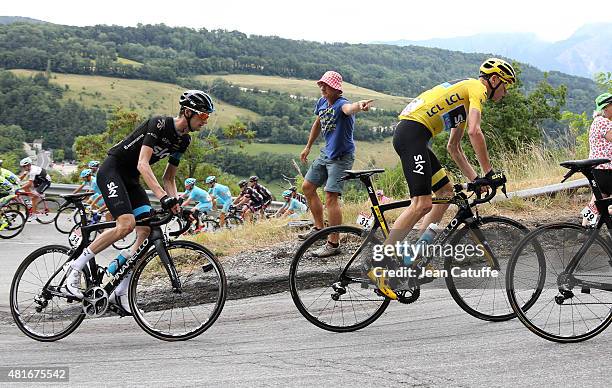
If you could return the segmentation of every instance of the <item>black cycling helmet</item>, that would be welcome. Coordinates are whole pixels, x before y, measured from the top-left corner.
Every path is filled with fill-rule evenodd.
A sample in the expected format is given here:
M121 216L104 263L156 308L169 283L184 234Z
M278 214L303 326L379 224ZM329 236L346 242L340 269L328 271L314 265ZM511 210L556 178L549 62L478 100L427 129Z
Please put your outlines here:
M254 175L250 177L249 180L251 182L257 182L258 180L258 176Z
M187 90L180 95L179 104L182 110L184 108L189 108L202 113L210 113L214 112L214 105L210 96L206 93L200 90Z
M244 180L240 180L238 183L239 187L242 188L247 185L247 181L243 179Z

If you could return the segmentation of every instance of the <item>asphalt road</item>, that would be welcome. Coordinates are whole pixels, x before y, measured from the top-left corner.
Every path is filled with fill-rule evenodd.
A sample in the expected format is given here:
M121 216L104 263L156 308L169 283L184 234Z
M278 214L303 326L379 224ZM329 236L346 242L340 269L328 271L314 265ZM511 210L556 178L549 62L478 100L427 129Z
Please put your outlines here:
M13 325L8 313L8 295L11 278L21 259L38 246L48 243L63 243L63 237L47 226L29 224L24 233L14 240L0 241L2 256L0 263L0 367L48 366L69 366L70 385L80 386L92 383L98 385L139 386L322 386L332 384L346 386L455 386L459 387L482 386L611 386L610 373L612 336L610 330L591 340L580 344L562 345L547 342L530 333L517 321L490 323L478 320L466 314L455 305L446 290L426 290L416 303L407 306L394 303L375 323L358 332L339 334L324 331L307 322L295 308L288 292L261 297L228 301L220 317L213 327L196 339L179 343L169 343L157 340L143 332L131 318L112 317L86 320L77 331L66 339L53 343L40 343L27 338Z

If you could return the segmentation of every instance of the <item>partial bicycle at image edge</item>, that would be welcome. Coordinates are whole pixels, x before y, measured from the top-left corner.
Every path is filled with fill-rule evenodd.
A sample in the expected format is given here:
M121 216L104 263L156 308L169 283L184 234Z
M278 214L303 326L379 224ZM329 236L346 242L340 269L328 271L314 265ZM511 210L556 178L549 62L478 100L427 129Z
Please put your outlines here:
M593 172L596 166L611 161L608 159L589 159L564 162L560 165L570 170L565 174L563 182L576 173L581 173L586 176L595 198L595 204L601 217L595 226L584 226L572 223L554 223L541 226L530 233L521 241L513 252L506 272L507 294L513 310L521 321L530 331L547 340L563 343L569 343L587 340L603 332L612 322L612 218L608 210L612 203L612 197L604 198L598 182ZM523 305L526 297L532 301L527 306ZM607 235L603 228L604 224L607 228Z

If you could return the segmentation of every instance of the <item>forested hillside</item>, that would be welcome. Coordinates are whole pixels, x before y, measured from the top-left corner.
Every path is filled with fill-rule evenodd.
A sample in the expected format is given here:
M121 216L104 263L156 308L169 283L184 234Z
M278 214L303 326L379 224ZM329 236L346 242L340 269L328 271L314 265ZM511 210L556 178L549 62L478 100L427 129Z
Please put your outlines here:
M108 75L129 78L140 78L180 84L180 78L200 74L223 73L246 73L317 79L325 71L332 68L340 71L348 82L389 94L414 96L424 89L447 80L477 75L477 69L484 57L480 54L470 54L416 46L400 47L387 45L345 44L324 44L315 42L290 40L276 37L251 36L235 31L195 29L157 25L141 25L134 27L106 26L77 27L48 24L15 23L0 26L0 67L50 70L63 73ZM593 97L598 92L593 81L552 71L548 80L554 87L564 83L568 88L567 109L576 112L590 111ZM527 90L532 90L543 77L543 73L529 65L522 65L522 76Z

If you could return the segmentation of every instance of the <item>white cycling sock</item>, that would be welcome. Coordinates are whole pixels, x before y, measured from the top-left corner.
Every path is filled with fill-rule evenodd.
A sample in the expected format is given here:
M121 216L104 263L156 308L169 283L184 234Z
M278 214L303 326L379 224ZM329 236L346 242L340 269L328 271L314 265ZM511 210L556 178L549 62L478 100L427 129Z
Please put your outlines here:
M76 259L70 264L72 268L82 271L82 270L89 260L95 256L95 255L89 248L85 248L79 257Z

